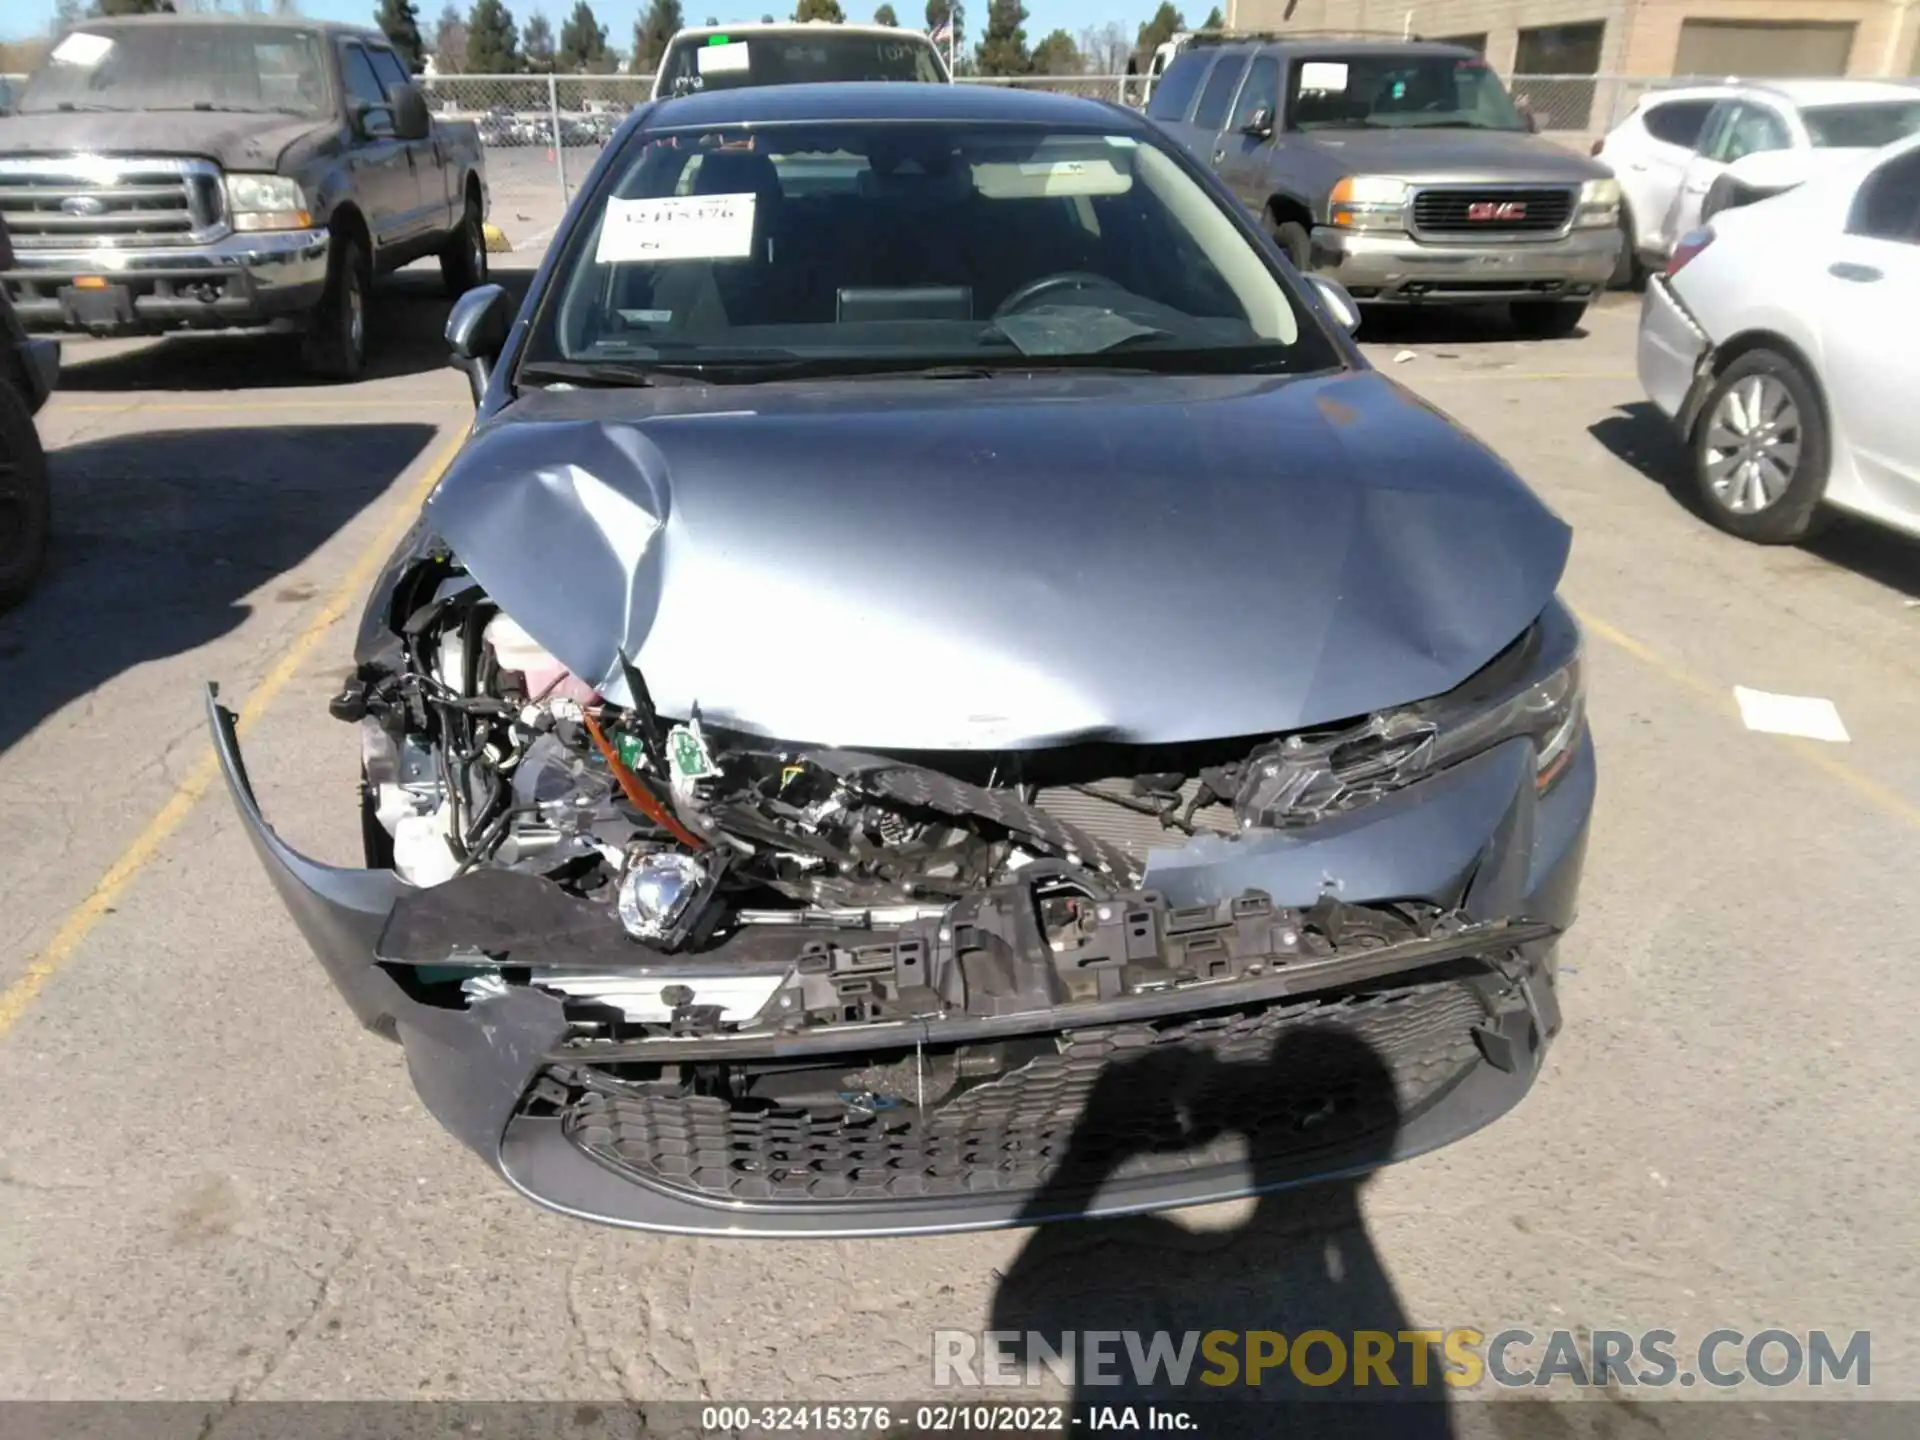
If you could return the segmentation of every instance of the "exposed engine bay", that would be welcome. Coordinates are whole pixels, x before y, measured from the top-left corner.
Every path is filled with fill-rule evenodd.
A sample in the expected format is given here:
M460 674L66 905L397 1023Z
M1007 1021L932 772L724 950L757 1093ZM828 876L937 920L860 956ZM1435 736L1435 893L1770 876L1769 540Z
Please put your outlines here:
M1405 711L1314 734L1146 747L1092 744L1019 752L880 755L783 743L655 711L639 668L622 658L630 706L612 703L542 648L441 552L395 589L392 663L364 663L332 708L362 728L368 856L417 888L393 909L379 958L445 1004L526 982L567 997L579 1053L596 1061L717 1059L752 1037L790 1055L1048 1033L1067 1023L1096 1024L1314 989L1407 967L1409 944L1434 963L1550 935L1548 927L1475 925L1432 904L1279 906L1257 890L1178 909L1141 883L1151 849L1317 822L1393 789L1447 757L1442 726Z

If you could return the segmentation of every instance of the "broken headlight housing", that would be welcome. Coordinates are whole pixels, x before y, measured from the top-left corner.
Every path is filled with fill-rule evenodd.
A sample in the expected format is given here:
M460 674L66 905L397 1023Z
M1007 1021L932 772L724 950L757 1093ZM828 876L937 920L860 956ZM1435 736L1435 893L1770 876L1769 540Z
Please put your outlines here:
M1243 825L1286 829L1311 824L1366 803L1508 741L1524 737L1533 743L1536 793L1545 794L1561 776L1576 752L1585 721L1585 688L1578 629L1570 613L1556 602L1522 637L1462 685L1440 697L1375 714L1358 723L1316 733L1294 734L1252 754L1233 802Z

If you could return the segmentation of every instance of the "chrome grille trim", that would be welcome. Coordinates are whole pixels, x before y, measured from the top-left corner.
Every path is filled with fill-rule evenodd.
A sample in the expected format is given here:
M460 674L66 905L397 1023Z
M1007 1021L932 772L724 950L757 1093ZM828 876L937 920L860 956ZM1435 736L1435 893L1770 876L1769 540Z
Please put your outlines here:
M219 166L207 160L173 157L79 155L63 157L0 157L0 210L18 251L41 248L100 249L206 244L230 233Z
M1442 241L1520 240L1542 241L1560 238L1570 231L1578 206L1580 186L1563 183L1466 182L1412 186L1408 199L1409 231L1418 238ZM1516 223L1466 220L1465 207L1476 202L1517 202L1527 205L1528 216Z

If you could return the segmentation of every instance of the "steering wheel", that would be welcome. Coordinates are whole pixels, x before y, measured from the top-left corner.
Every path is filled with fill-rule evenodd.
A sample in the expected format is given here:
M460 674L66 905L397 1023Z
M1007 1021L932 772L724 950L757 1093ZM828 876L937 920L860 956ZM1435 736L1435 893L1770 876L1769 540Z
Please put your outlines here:
M1106 277L1089 272L1076 270L1058 272L1038 278L1019 287L1006 297L995 310L995 316L1012 313L1028 305L1038 298L1055 290L1082 290L1096 288L1115 289L1114 283Z

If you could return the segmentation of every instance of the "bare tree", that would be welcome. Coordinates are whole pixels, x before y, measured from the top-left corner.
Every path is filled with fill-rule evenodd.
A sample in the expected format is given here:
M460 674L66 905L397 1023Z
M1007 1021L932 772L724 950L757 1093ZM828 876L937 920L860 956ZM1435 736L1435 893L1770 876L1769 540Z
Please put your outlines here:
M1111 21L1100 27L1089 26L1082 29L1078 36L1078 49L1089 72L1102 75L1114 75L1124 73L1127 58L1133 47L1123 27L1117 22Z

